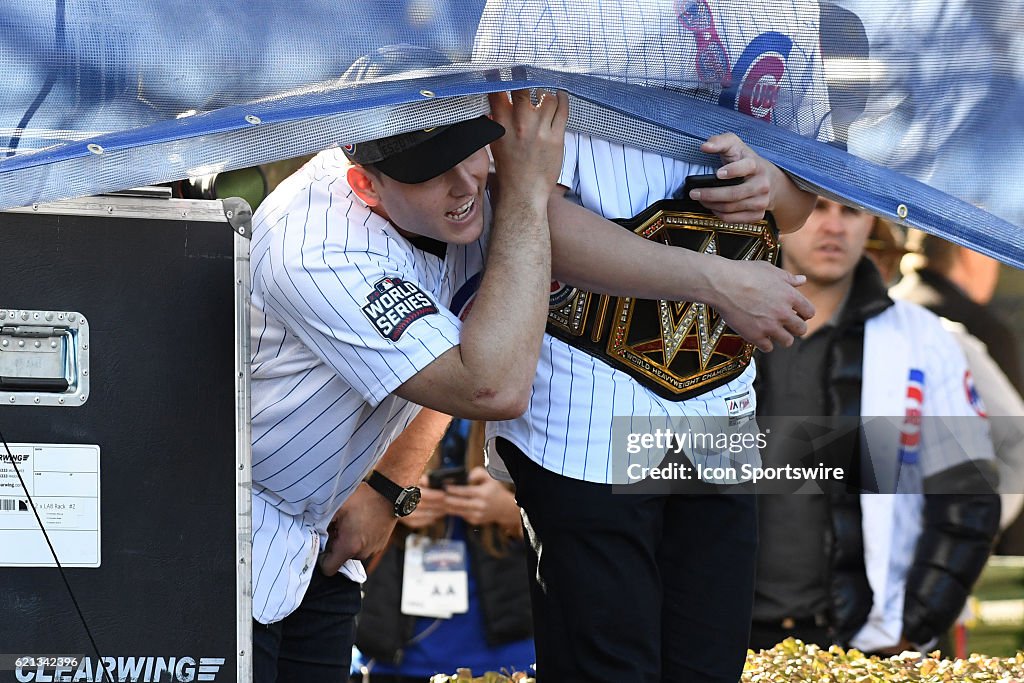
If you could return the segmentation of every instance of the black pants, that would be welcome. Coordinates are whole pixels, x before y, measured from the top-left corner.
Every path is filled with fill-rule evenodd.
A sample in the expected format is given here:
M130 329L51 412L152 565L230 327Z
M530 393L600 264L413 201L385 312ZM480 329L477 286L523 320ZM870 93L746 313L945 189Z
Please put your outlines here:
M361 604L361 585L339 574L327 578L318 570L314 570L309 587L298 609L281 621L267 626L253 621L254 683L346 683L350 677L351 652L355 638L355 619Z
M540 467L510 443L499 438L497 449L515 482L528 542L539 683L735 683L742 673L750 627L757 538L756 505L753 495L719 493L711 484L703 494L631 494L612 491L612 486L565 478Z

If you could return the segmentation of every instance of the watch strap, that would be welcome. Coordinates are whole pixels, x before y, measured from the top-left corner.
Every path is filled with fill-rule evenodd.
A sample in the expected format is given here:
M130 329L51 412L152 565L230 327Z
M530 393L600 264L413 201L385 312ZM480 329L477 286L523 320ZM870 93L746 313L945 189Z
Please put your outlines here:
M395 506L404 488L374 469L366 480L368 485L388 500Z

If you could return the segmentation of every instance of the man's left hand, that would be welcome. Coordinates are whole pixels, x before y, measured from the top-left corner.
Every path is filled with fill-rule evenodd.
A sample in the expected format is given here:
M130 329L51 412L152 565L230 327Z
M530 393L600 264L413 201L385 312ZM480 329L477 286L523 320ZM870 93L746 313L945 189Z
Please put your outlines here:
M742 178L743 182L739 185L705 188L691 191L690 198L697 200L726 222L740 223L760 220L766 211L772 211L780 233L788 233L801 227L814 207L815 195L800 189L786 173L757 154L733 133L725 133L709 138L701 147L702 152L719 155L723 164L715 174L722 179Z
M766 210L771 209L773 197L772 188L773 172L777 169L758 155L732 132L710 137L702 146L700 151L719 155L723 163L716 175L721 179L742 177L744 182L739 185L692 190L689 197L699 201L724 221L736 223L757 221L763 218Z
M365 560L384 549L396 525L393 504L366 484L362 482L336 513L328 528L328 539L326 548L319 561L320 571L329 576L338 572L341 566L349 559Z

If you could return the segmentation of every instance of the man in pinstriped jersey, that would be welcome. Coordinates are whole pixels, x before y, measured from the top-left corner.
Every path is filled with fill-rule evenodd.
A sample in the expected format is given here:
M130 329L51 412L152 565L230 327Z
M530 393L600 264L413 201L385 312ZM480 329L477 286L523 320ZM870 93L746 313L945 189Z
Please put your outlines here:
M710 484L697 495L617 495L610 486L627 478L613 452L614 417L748 420L754 412L753 364L729 383L688 400L674 402L650 390L632 376L553 336L545 336L529 408L523 418L494 425L489 432L492 474L514 479L529 540L539 681L548 683L737 681L742 669L749 627L756 542L756 511L752 495L715 495L719 487ZM655 202L675 196L688 175L714 173L720 178L744 178L742 185L699 190L689 194L728 222L753 221L770 209L783 232L797 229L812 209L815 197L798 189L787 176L728 132L705 141L700 151L720 156L722 168L711 168L615 143L590 130L567 134L559 193L549 203L554 269L567 274L559 282L588 290L650 299L699 301L714 306L737 332L766 352L803 334L814 308L792 287L803 283L764 263L739 263L646 241L599 218L628 219ZM816 2L767 3L767 8L710 0L628 0L618 3L491 0L484 11L474 49L474 60L495 65L531 64L601 74L638 84L676 89L825 140L832 134L819 49ZM586 229L601 235L582 253L560 248L573 232ZM755 447L730 457L737 465L759 459ZM695 464L716 465L720 455L689 453ZM618 273L614 284L595 282L594 273Z
M534 106L528 92L492 96L492 115L322 152L272 193L253 217L252 264L253 611L255 681L346 681L364 570L359 561L382 547L399 516L411 513L419 499L415 482L448 423L448 417L419 406L477 419L509 418L522 412L531 383L547 308L551 254L545 207L557 174L568 104L564 94L549 94ZM355 80L441 62L430 50L384 49L356 63L347 75ZM489 164L485 145L491 143L502 193L492 215L485 193ZM480 288L472 309L461 322L449 307L467 285ZM489 268L480 277L485 253Z

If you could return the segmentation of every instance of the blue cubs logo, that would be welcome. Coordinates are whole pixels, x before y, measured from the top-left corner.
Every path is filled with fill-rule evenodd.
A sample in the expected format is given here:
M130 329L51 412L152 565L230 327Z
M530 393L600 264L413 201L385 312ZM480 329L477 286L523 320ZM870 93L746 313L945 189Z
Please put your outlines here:
M968 402L976 413L981 417L986 418L987 415L984 404L979 394L973 381L972 374L969 369L964 372L963 383L965 392Z
M779 90L786 71L786 63L793 46L792 39L781 33L770 31L758 36L748 44L732 71L731 84L722 91L718 104L771 123L774 109L778 99Z
M342 145L342 149L346 154L350 155L354 154L356 146L355 144L346 144Z

